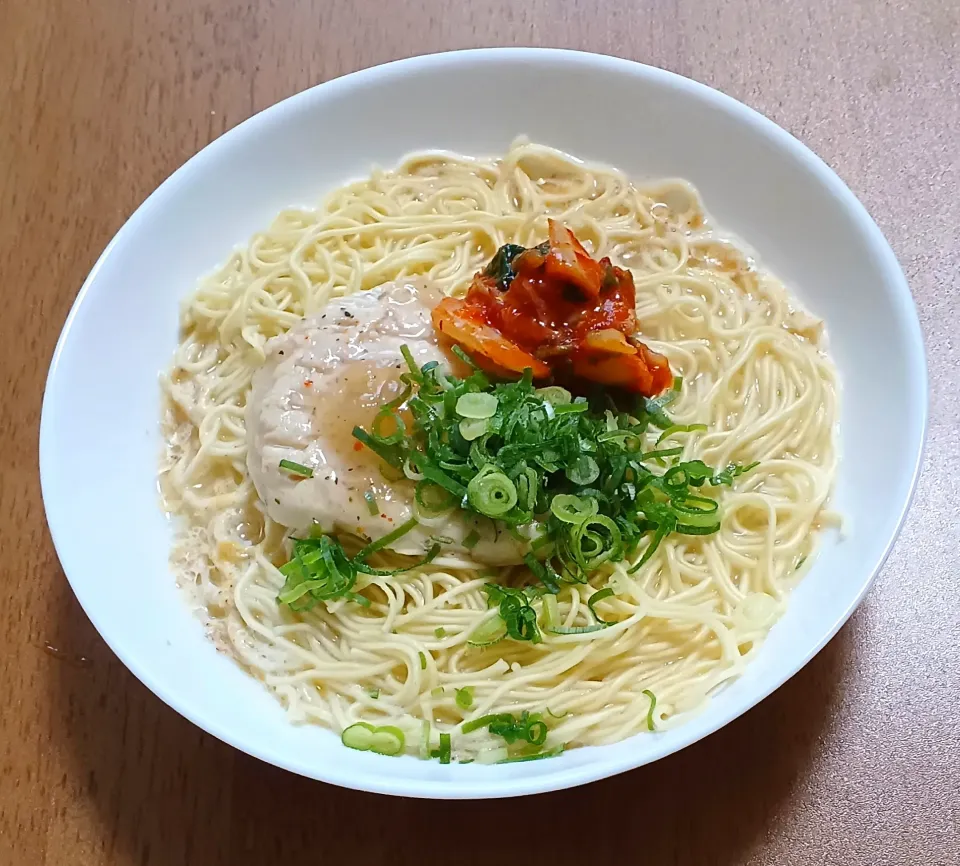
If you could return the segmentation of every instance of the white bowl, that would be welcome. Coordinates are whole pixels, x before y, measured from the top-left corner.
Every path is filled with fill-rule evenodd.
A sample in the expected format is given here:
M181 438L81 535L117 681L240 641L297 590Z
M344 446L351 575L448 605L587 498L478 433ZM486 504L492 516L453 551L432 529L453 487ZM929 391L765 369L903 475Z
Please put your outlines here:
M778 126L727 96L665 71L607 57L557 50L497 49L449 53L396 62L328 82L277 104L220 137L175 173L148 198L109 244L86 281L63 329L48 376L40 435L41 480L48 521L64 570L87 615L119 658L160 698L204 730L252 755L295 772L351 788L409 796L452 798L512 796L569 787L635 768L678 750L725 725L777 688L811 658L851 615L886 557L903 520L917 477L927 419L927 377L920 329L907 285L888 243L853 194L820 159ZM519 133L588 159L615 165L635 178L679 175L695 183L717 223L746 240L811 310L825 319L842 379L841 458L835 504L849 518L847 539L828 541L760 654L742 678L716 695L702 713L676 729L601 747L577 749L549 761L497 766L450 765L350 751L328 730L290 725L275 698L209 643L167 569L170 529L160 508L155 479L160 445L158 372L168 365L177 340L178 302L205 275L285 206L315 204L328 189L368 174L372 165L391 166L413 149L446 149L474 155L499 155Z

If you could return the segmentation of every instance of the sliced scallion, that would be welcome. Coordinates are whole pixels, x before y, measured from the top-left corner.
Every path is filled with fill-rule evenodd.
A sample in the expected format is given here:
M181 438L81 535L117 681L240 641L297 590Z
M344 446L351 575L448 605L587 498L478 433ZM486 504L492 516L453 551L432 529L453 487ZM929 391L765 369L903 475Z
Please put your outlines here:
M293 461L282 458L279 462L279 468L292 475L304 478L312 478L314 474L313 469Z
M595 608L596 604L605 599L616 596L613 588L607 587L596 592L588 599L588 607L591 612L598 623L605 625L613 625L613 621L604 620L597 612Z
M591 497L584 497L568 494L556 494L550 502L550 511L562 522L577 525L581 523L587 518L597 513L599 509L598 501Z
M642 694L646 695L650 700L646 719L648 730L653 732L655 729L654 720L654 716L653 716L657 701L656 697L652 691L648 690L643 690Z
M397 756L403 752L405 741L404 734L399 728L392 726L375 727L365 722L357 722L347 727L342 733L341 738L343 745L359 751L370 751L387 756Z
M495 518L503 515L510 511L517 503L517 489L513 482L504 474L492 468L488 471L479 473L470 482L467 488L467 496L470 503L478 512L486 516Z
M455 409L458 415L467 419L489 419L496 413L498 405L498 399L495 394L487 393L468 393L461 396L457 401Z
M504 620L498 615L493 615L482 622L471 632L468 638L468 645L480 648L490 646L501 640L506 636L507 630Z

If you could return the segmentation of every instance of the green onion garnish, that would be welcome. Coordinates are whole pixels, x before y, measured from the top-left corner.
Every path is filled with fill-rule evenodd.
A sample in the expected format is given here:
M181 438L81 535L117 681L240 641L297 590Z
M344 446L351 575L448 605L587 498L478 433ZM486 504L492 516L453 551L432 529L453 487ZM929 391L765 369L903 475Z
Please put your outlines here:
M488 597L488 604L498 606L499 617L503 624L507 635L515 640L539 643L542 639L537 622L537 614L530 602L537 592L531 588L523 590L492 584L485 584L482 588Z
M536 395L553 406L556 407L567 405L571 403L573 398L570 392L564 388L557 386L550 386L536 389Z
M643 690L642 694L646 695L650 700L646 719L648 730L653 731L655 730L654 719L653 715L657 701L656 697L652 691L648 690Z
M425 670L427 666L427 662L425 654L421 651L422 652L418 652L419 662L421 670Z
M673 435L705 430L705 424L676 425L664 410L678 397L683 382L677 377L671 390L654 399L641 398L627 411L611 402L577 396L558 386L534 389L530 370L518 381L497 381L480 370L458 346L452 350L471 367L465 377L452 376L433 361L418 368L408 347L404 347L404 392L376 413L367 428L355 428L353 436L395 470L414 469L422 478L415 489L417 513L428 517L456 507L492 521L494 532L507 532L523 542L532 539L525 561L542 590L555 595L564 583L585 583L602 564L631 558L633 572L649 561L669 534L708 535L721 528L720 505L711 488L729 485L756 465L731 465L718 470L698 459L682 461L683 447L663 442ZM534 604L538 593L488 584L488 596L498 615L488 617L468 637L469 646L487 646L503 638L536 642L542 638ZM321 559L327 572L331 564L343 578L335 586L347 585L351 567L376 575L391 573L361 565L367 556L390 545L416 525L415 519L372 543L353 558L325 553ZM561 627L555 606L544 600L544 628L555 634L583 634L605 625ZM469 550L481 537L473 530L462 543ZM419 565L438 555L436 544ZM311 551L307 571L318 560ZM347 589L330 597L349 597ZM594 593L593 606L603 599Z
M457 401L455 410L461 417L471 419L486 419L492 417L496 412L498 405L498 399L496 395L491 393L468 393L461 396Z
M527 711L523 711L519 717L509 713L496 713L486 715L462 724L461 731L466 734L486 727L490 733L503 738L509 745L521 740L535 746L541 745L545 742L549 729L538 713L531 714Z
M657 445L668 437L677 433L685 432L686 433L702 431L707 431L708 427L704 424L690 424L688 425L674 425L663 431L657 440Z
M312 478L314 474L314 470L308 467L293 461L282 458L279 462L279 468L292 475L305 478Z
M468 637L468 645L475 647L485 647L493 645L506 637L507 631L506 622L498 615L494 615L484 621L472 631Z
M359 751L372 751L378 754L389 756L397 756L403 752L405 741L404 734L399 728L392 726L375 727L365 722L358 722L347 727L342 733L341 738L343 745Z
M569 494L558 494L553 497L550 506L550 510L560 521L574 525L579 525L587 518L599 512L599 506L597 500L591 497L581 497Z
M439 749L432 751L430 755L432 757L438 758L440 764L449 764L451 759L451 735L448 733L441 733L439 736Z
M517 489L513 482L505 475L488 464L470 482L467 488L467 496L470 503L477 512L488 517L496 518L504 515L512 509L517 502Z
M610 625L614 622L605 620L596 612L595 605L599 602L607 598L613 597L615 594L612 588L607 587L598 591L591 596L588 601L588 607L591 612L598 623L605 625Z
M438 639L442 639L447 636L446 630L442 627L437 627L434 631L435 637Z
M455 701L457 706L465 711L473 705L473 689L469 687L465 687L463 688L457 688L455 692Z
M380 509L376 499L372 491L369 490L364 492L364 498L367 504L368 511L371 516L376 516L380 514Z

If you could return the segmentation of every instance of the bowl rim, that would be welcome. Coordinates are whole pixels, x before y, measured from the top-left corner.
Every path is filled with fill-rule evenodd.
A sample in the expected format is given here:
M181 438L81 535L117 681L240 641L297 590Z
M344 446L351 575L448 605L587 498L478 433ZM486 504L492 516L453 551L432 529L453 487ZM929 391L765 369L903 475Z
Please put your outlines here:
M898 537L915 496L927 440L929 419L929 378L923 334L908 283L890 245L861 202L833 170L807 146L764 115L720 91L676 73L620 57L567 49L524 47L466 49L418 55L355 71L311 86L261 110L213 140L171 173L136 209L108 243L87 276L67 316L54 350L45 384L39 431L39 465L42 496L49 529L63 571L80 605L103 640L131 673L161 700L197 727L246 754L294 773L347 788L375 793L435 799L482 799L529 795L579 786L631 770L683 749L720 729L761 702L793 676L829 642L857 608L884 565ZM537 61L561 61L632 74L705 99L732 114L802 162L833 195L863 232L881 270L887 273L897 292L891 297L910 347L909 360L920 391L916 396L921 407L918 448L913 456L907 495L899 507L895 527L851 604L823 630L801 661L784 669L769 687L762 688L668 751L635 759L597 759L549 776L479 781L462 786L441 780L394 779L391 774L343 772L336 764L306 767L289 762L211 722L155 681L149 666L110 637L110 629L99 619L81 581L72 580L61 556L61 545L48 468L53 442L54 399L52 393L60 361L80 308L112 250L133 234L189 166L194 170L215 159L234 142L268 124L282 121L284 114L323 94L376 83L385 79L477 61L494 63L501 59Z

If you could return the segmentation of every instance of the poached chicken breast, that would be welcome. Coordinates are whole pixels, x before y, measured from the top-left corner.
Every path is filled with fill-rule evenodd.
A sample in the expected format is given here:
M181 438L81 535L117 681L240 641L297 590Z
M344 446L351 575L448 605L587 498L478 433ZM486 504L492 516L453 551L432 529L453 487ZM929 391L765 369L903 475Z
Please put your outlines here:
M437 342L422 288L398 282L330 301L323 311L267 342L265 362L255 375L246 410L249 472L270 517L299 534L317 525L326 532L353 533L374 541L414 516L415 482L405 478L389 482L381 472L382 460L352 437L354 426L369 428L379 408L402 392L400 377L407 367L400 350L406 344L419 366L434 360L449 369L455 364ZM495 565L521 562L526 546L505 532L496 532L491 521L455 508L449 515L423 522L392 545L399 554L420 555L439 539L445 553L456 552L478 561ZM314 476L301 479L280 468L283 459L311 468ZM481 538L468 552L462 542L474 529ZM372 494L379 513L371 514L365 492Z

